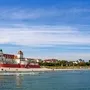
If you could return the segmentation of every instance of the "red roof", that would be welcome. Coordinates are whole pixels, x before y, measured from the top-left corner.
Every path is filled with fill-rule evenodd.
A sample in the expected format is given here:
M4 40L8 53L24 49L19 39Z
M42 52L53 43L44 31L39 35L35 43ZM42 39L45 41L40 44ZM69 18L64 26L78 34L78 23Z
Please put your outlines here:
M47 59L43 61L47 62L56 62L58 60L54 59Z
M10 54L3 54L3 56L7 59L14 59L14 55Z

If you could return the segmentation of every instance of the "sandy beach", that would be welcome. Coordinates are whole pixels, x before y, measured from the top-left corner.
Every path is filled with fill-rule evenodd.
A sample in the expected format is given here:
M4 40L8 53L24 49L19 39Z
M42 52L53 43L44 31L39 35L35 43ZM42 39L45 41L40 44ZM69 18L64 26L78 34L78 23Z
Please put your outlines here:
M35 71L39 72L52 71L62 71L75 70L90 70L90 69L54 69L42 68L28 68L30 69L24 68L0 68L0 71L5 71L14 72L23 71L21 72L31 71L29 72Z
M41 68L28 68L30 69L26 68L0 68L0 71L18 71L16 72L21 71L26 72L27 71L31 71L29 72L34 71L52 71L53 69Z

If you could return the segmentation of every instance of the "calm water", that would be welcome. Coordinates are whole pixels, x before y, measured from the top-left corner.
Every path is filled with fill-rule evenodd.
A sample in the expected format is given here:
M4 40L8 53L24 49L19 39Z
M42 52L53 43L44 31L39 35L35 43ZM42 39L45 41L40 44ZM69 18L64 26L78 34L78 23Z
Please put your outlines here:
M52 72L44 73L37 75L32 76L28 75L20 76L0 76L0 90L90 90L90 71L59 71L57 72Z

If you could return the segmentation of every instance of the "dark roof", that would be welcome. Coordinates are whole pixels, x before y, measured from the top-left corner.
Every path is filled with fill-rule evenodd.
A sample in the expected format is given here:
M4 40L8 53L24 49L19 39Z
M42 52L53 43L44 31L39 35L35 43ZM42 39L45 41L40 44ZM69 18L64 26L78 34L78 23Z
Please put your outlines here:
M2 49L0 49L0 52L2 52Z

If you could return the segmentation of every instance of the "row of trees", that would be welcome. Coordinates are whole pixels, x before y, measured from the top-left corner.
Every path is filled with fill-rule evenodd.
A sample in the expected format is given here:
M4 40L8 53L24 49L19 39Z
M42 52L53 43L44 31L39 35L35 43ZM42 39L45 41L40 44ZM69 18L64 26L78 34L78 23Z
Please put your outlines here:
M50 63L46 62L44 62L42 61L38 63L42 66L90 66L90 60L87 62L83 61L85 60L79 59L80 60L76 61L78 63L76 63L72 61L60 60L59 60L56 62L48 62Z

